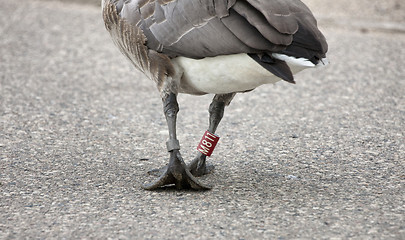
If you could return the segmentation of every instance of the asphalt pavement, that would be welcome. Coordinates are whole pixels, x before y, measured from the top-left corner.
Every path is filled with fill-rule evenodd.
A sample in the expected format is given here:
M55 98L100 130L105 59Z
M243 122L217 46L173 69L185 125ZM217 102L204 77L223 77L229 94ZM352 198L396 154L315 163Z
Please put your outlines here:
M209 162L216 166L214 173L200 179L214 186L213 190L201 192L173 190L145 191L139 185L153 179L146 171L165 165L169 157L164 147L168 135L159 95L153 83L135 70L116 48L105 31L99 7L89 4L26 0L14 1L0 0L0 239L405 239L405 50L405 34L400 30L405 18L376 16L373 21L366 21L360 13L353 22L363 25L341 25L341 15L328 15L324 6L316 11L330 20L319 22L330 44L329 57L331 64L325 68L302 72L297 76L295 85L284 82L263 86L251 92L237 95L229 107L218 130L221 140ZM195 149L208 124L207 110L212 96L179 95L178 135L185 160L190 161L196 153ZM374 25L383 21L397 27L385 29L384 25Z

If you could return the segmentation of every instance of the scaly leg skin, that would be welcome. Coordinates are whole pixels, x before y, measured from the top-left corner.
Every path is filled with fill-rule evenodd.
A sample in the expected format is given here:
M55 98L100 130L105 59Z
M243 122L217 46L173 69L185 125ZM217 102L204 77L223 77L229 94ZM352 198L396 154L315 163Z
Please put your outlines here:
M212 188L201 183L191 174L183 160L180 153L180 147L179 142L176 135L176 121L177 113L179 109L175 93L171 93L163 100L164 106L164 110L169 131L169 140L167 143L167 147L170 154L170 158L168 166L164 170L161 176L156 180L151 183L143 185L143 188L147 190L153 190L169 185L175 185L177 189L183 189L206 190Z
M219 94L215 95L211 104L210 103L209 112L210 118L208 131L214 134L224 114L225 106L229 105L236 93L230 93L228 94ZM199 152L192 162L190 163L188 167L191 173L196 177L211 173L214 169L214 166L206 163L206 158L207 156Z

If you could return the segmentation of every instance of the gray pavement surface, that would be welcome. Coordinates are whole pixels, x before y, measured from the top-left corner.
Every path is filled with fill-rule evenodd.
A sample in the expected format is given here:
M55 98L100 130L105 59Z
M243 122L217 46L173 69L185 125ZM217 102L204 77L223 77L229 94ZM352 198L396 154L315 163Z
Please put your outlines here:
M330 67L304 72L297 77L297 84L280 83L261 87L252 92L238 95L227 109L218 133L222 138L210 161L217 166L215 172L201 180L215 186L211 191L201 192L167 190L150 192L141 189L139 184L153 179L145 171L164 165L168 158L164 144L168 137L159 96L152 83L133 68L112 44L100 18L100 10L92 5L26 0L14 1L0 0L0 177L0 239L197 239L405 239L404 201L405 165L405 69L405 35L400 32L384 31L370 27L363 30L320 22L330 45ZM199 97L180 95L179 133L184 158L189 162L195 153L195 148L207 125L207 108L212 96ZM397 18L384 20L402 25L405 21Z

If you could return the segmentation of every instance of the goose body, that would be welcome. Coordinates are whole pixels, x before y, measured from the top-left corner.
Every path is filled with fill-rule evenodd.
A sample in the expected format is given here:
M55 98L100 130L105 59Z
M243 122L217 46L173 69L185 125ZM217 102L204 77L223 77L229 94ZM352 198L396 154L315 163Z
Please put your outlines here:
M205 174L205 155L199 154L189 166L185 168L179 152L180 147L175 134L175 121L178 108L176 97L178 93L197 94L215 94L210 110L210 124L208 131L214 133L223 115L224 106L228 105L236 93L249 91L261 85L272 83L282 80L293 83L295 74L307 68L313 68L327 64L326 55L328 47L325 38L317 27L317 22L309 9L299 0L102 0L103 14L105 25L115 43L121 51L138 69L155 82L163 100L170 138L167 144L171 159L165 173L156 181L145 188L151 189L171 183L179 187L205 188L192 176ZM182 169L177 173L174 169Z

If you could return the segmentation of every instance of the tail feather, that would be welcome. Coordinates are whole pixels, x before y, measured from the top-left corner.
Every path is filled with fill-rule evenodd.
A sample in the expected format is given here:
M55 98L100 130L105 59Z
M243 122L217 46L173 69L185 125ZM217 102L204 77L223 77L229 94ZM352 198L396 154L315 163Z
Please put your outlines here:
M280 60L275 58L273 58L267 55L260 56L257 54L248 54L249 56L263 67L272 73L276 76L279 77L284 80L291 83L295 83L293 74L290 68L285 61Z

